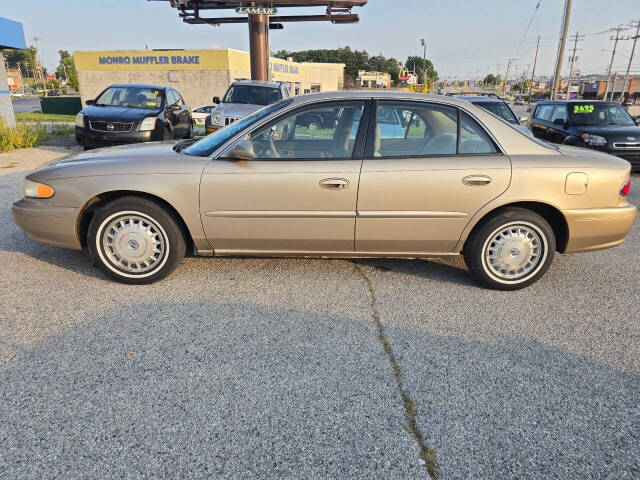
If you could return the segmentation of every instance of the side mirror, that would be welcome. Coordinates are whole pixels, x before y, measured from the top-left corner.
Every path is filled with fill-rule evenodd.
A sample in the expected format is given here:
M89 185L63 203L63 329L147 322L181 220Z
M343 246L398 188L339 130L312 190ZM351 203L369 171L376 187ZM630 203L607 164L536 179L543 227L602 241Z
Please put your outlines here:
M565 126L566 122L566 120L562 118L558 118L553 121L554 126L555 125L561 126Z
M640 117L636 117L635 116L634 121L636 124L636 125L640 125Z
M248 140L241 140L226 154L224 158L227 158L233 160L245 161L249 161L253 160L255 156L252 142Z
M212 100L213 100L213 103L217 105L221 103L221 101L220 97L216 96L214 96Z
M93 99L89 99L85 101L86 105L93 105L95 104L95 100Z
M528 121L529 119L528 117L524 116L519 118L520 123L524 123Z

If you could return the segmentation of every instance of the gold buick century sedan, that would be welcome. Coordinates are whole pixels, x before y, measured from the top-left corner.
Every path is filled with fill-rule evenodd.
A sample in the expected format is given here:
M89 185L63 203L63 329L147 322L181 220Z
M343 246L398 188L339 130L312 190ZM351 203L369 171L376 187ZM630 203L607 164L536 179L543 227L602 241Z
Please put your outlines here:
M59 159L28 174L23 185L23 197L12 205L14 221L37 241L60 247L88 250L95 264L113 278L126 283L149 283L170 275L189 251L206 256L395 257L418 258L463 255L468 268L483 286L510 291L532 284L546 273L556 252L572 253L613 247L623 242L635 219L637 209L626 200L630 185L630 164L624 160L591 150L553 146L528 136L496 116L465 101L451 97L359 91L305 95L280 101L199 140L107 148ZM322 118L321 124L309 125L309 117Z

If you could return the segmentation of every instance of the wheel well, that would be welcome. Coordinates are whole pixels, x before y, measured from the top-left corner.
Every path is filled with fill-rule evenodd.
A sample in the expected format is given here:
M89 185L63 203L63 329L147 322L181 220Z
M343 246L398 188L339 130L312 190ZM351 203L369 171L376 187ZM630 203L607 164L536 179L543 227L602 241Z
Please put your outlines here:
M562 253L565 251L569 237L569 228L565 217L558 209L548 204L540 202L516 202L509 204L500 206L484 215L475 225L467 238L467 241L477 229L489 219L499 214L505 209L511 207L517 207L527 209L536 213L543 217L550 225L554 233L556 242L556 251Z
M76 236L81 246L85 248L87 244L87 238L88 228L96 210L116 199L126 196L132 196L147 199L161 206L174 216L183 233L187 247L187 252L193 251L194 243L188 228L181 216L174 207L163 199L157 196L143 192L123 190L102 193L94 197L87 201L79 213L76 225Z

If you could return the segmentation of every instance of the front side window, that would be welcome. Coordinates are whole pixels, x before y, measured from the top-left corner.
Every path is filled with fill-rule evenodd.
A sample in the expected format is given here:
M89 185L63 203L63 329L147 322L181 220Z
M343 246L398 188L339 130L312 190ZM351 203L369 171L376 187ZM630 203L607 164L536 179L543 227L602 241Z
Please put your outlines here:
M452 107L430 104L393 104L384 102L378 106L376 118L377 122L374 150L374 157L396 157L457 154L457 110Z
M230 86L223 99L222 103L250 104L261 105L268 105L280 100L282 96L278 88L238 84Z
M554 109L550 121L553 122L559 119L564 121L562 122L566 122L567 118L567 111L568 113L567 106L564 104L560 104L562 105L557 105Z
M256 159L272 159L276 158L291 159L348 159L352 157L357 133L364 107L364 102L345 102L343 103L333 103L299 110L276 121L251 134L251 139Z
M222 128L208 135L194 143L181 152L189 155L207 157L209 156L233 137L257 122L277 111L289 105L292 100L284 100L262 108L245 117Z
M536 118L541 120L548 121L550 120L554 107L553 105L541 105L536 112Z
M142 87L125 86L119 87L110 87L101 94L95 101L95 105L100 106L117 106L130 108L153 109L157 109L161 107L162 103L162 90Z

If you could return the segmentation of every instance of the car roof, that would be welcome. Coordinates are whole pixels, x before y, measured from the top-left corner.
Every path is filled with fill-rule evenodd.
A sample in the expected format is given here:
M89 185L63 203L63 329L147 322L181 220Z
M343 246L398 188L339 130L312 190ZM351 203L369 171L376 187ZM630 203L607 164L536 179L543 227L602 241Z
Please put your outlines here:
M593 100L588 99L580 100L572 99L574 100L541 100L536 103L543 104L547 104L554 105L558 104L577 103L603 104L616 105L621 105L620 103L615 101Z
M170 87L154 85L150 84L127 83L126 83L121 83L117 84L111 85L111 87L127 87L146 88L159 90L163 90L163 91Z
M246 85L257 86L277 88L281 86L283 84L280 82L261 81L255 80L238 80L232 83L235 84Z
M459 98L471 103L475 103L479 102L486 103L505 103L504 100L497 97L487 96L454 96L455 98Z
M311 103L317 101L344 100L364 100L368 99L385 100L410 101L428 101L436 103L447 104L464 108L468 108L470 103L465 99L458 98L451 96L393 91L361 90L354 90L352 91L336 91L304 94L288 98L294 104L300 104Z

